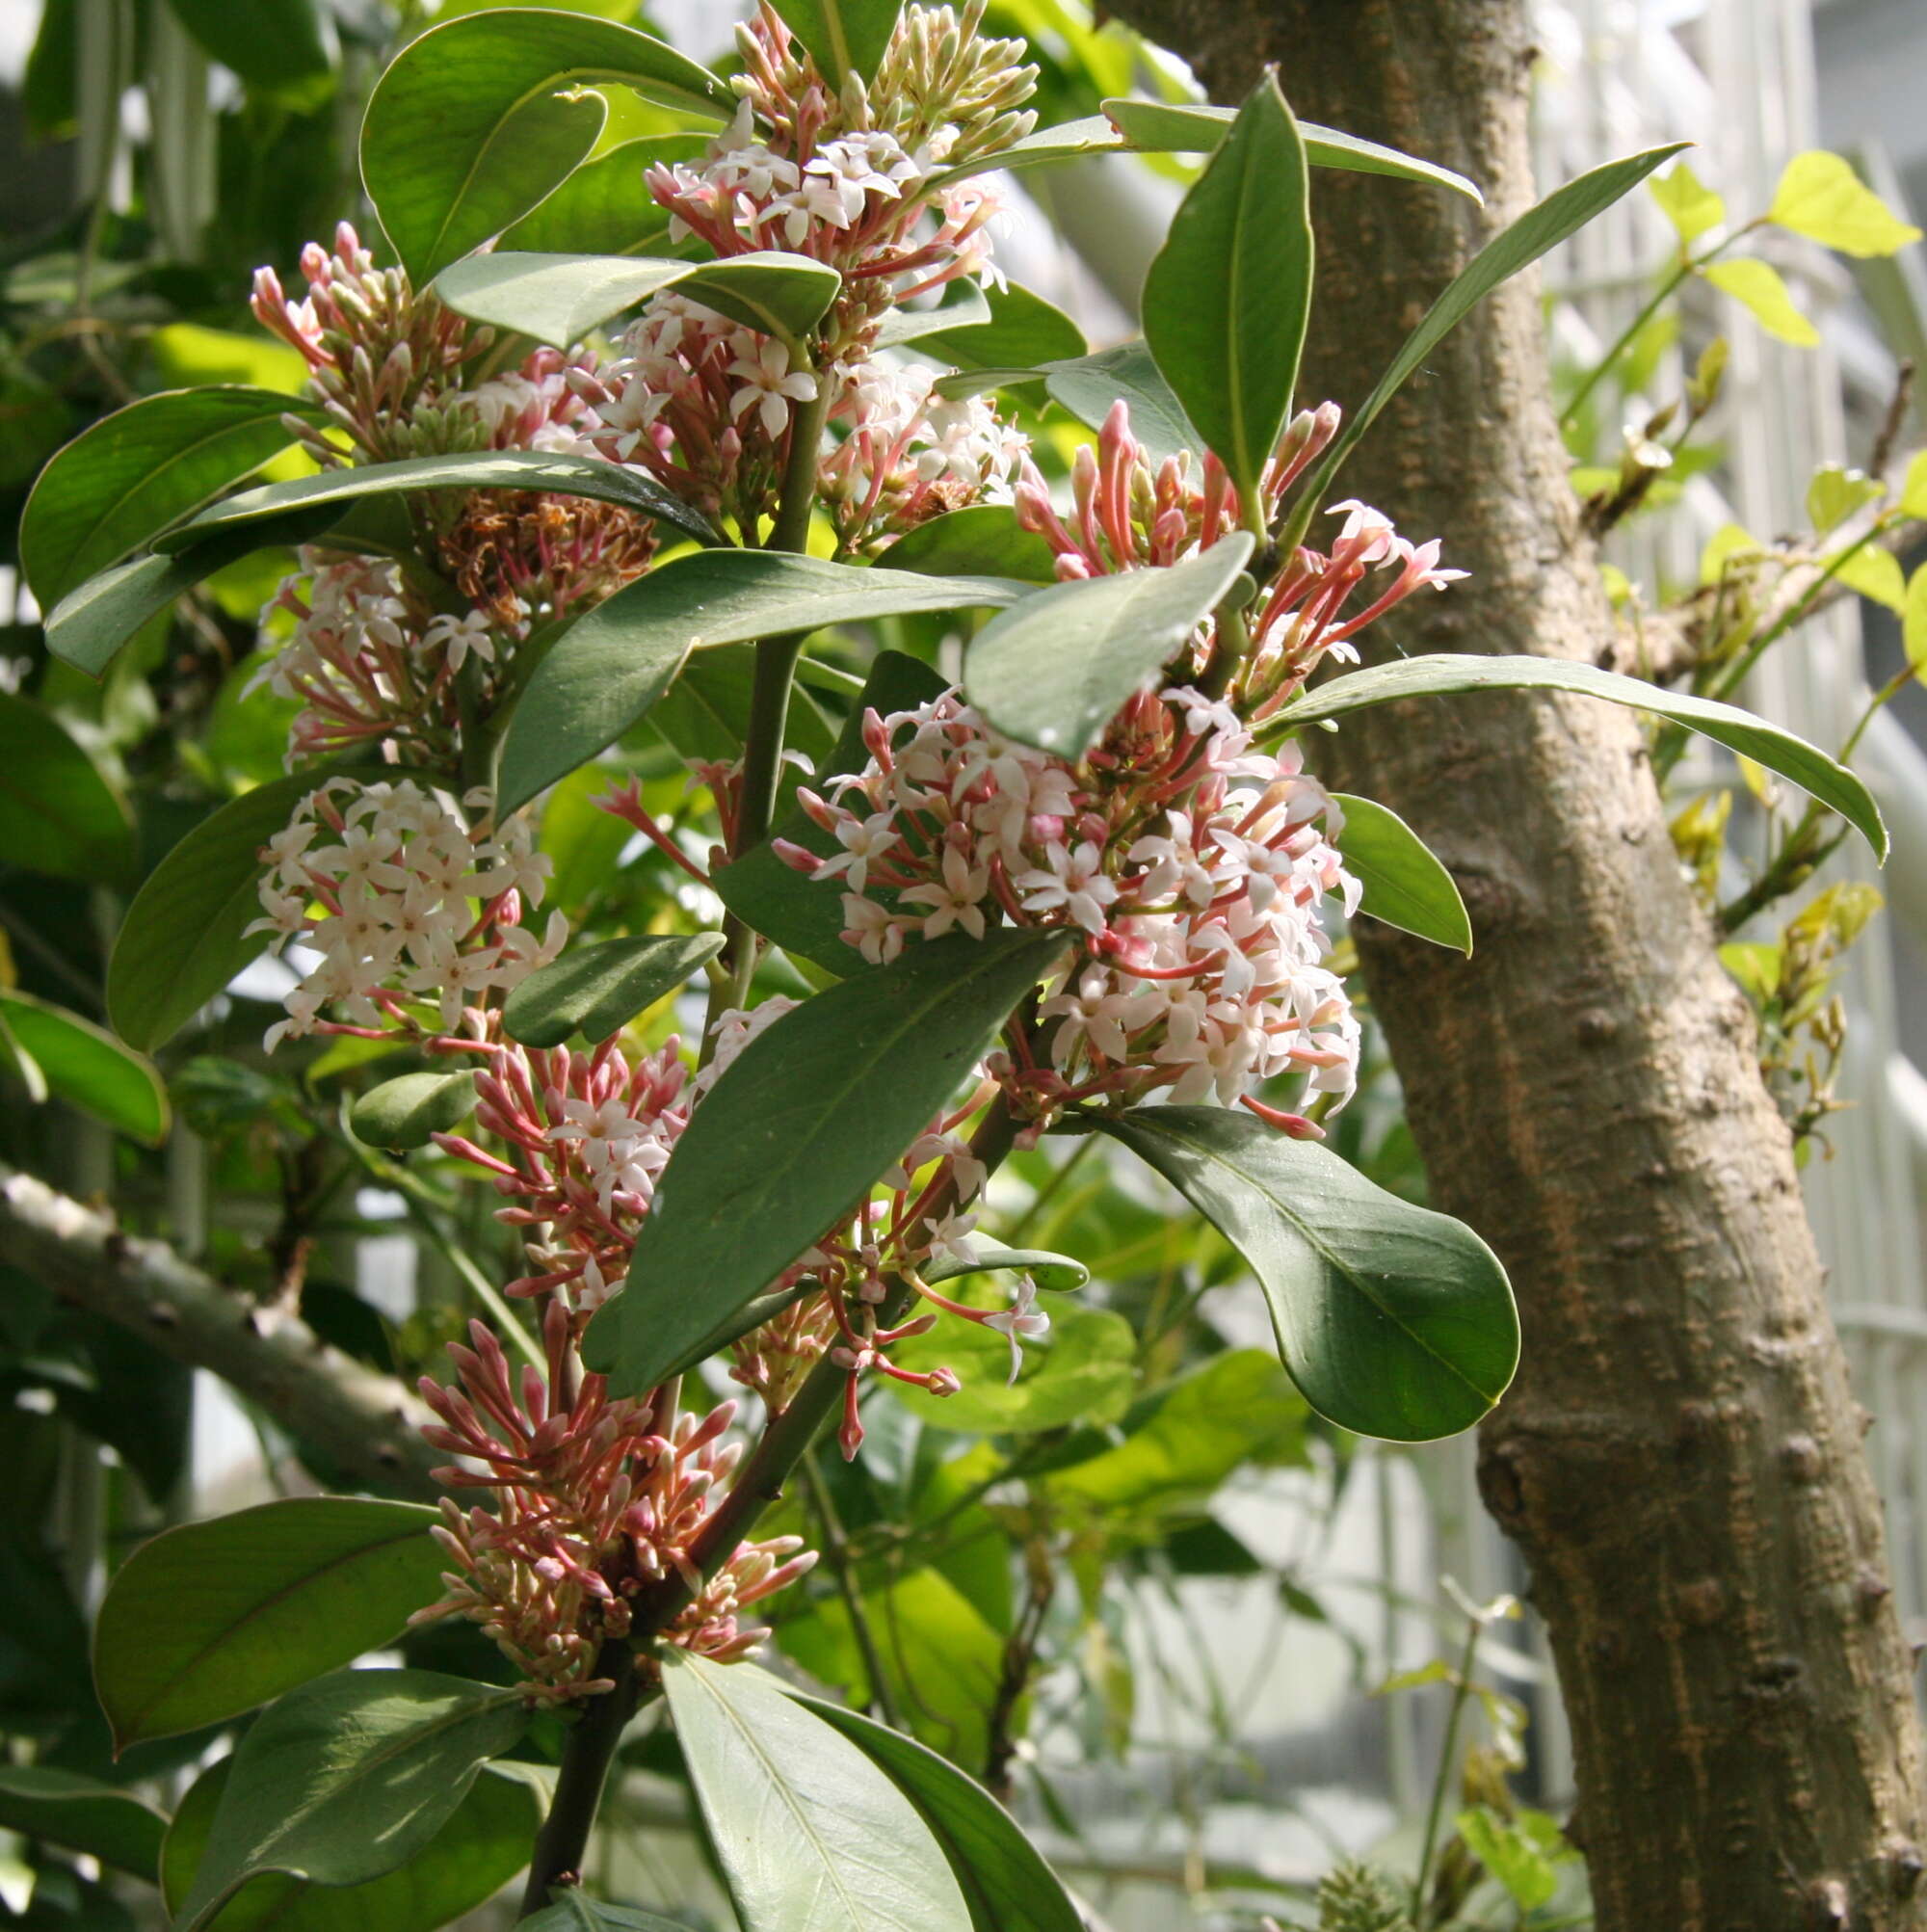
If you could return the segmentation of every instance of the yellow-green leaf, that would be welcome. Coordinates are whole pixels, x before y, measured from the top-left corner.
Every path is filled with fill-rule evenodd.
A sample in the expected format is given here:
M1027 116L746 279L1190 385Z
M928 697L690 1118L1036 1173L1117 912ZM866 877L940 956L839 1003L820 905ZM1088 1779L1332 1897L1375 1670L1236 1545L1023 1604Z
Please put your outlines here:
M1811 478L1806 496L1807 510L1816 535L1826 535L1855 512L1882 494L1883 484L1856 469L1849 469L1835 463L1821 466Z
M1847 254L1863 257L1890 255L1921 236L1921 229L1897 218L1859 177L1843 156L1820 149L1796 154L1783 171L1767 217L1774 224Z
M1700 182L1689 166L1682 160L1665 175L1651 178L1647 185L1655 202L1678 234L1682 244L1689 244L1726 220L1726 206L1723 196Z
M1915 570L1908 585L1902 613L1904 640L1907 656L1917 676L1927 681L1927 564Z
M1712 264L1702 272L1709 282L1742 303L1769 333L1795 346L1813 347L1819 342L1818 332L1809 319L1795 305L1783 278L1770 265L1754 257Z
M1699 580L1702 585L1718 584L1731 560L1763 556L1765 546L1742 526L1734 522L1722 525L1708 540L1703 550L1699 567Z
M1927 451L1916 452L1910 462L1900 498L1900 507L1909 516L1927 517Z
M1838 580L1861 595L1898 614L1904 613L1907 602L1907 585L1900 564L1891 553L1882 548L1867 545L1856 549L1840 563L1835 573Z

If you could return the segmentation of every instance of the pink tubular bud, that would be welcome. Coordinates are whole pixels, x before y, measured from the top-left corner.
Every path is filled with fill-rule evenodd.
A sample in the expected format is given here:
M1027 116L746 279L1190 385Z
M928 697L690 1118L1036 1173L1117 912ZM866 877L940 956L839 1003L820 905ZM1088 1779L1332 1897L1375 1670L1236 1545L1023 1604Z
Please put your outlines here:
M773 853L788 867L806 875L813 873L822 861L818 855L792 841L781 838L776 838L771 841Z

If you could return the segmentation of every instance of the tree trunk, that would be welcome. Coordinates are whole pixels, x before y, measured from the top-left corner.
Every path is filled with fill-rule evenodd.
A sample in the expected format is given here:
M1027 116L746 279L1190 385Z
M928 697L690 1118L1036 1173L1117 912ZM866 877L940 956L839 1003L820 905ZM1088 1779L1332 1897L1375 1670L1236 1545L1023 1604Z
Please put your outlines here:
M1476 1227L1508 1263L1523 1308L1523 1369L1482 1435L1481 1484L1490 1508L1525 1552L1571 1722L1580 1792L1571 1834L1588 1856L1601 1932L1764 1932L1764 1928L1891 1928L1923 1922L1921 1761L1910 1658L1891 1601L1880 1514L1784 1128L1756 1071L1754 1026L1677 865L1633 714L1579 699L1481 697L1363 713L1321 753L1331 776L1402 812L1455 872L1478 936L1470 963L1362 920L1364 978L1390 1043L1438 1204ZM1489 206L1370 176L1321 172L1314 178L1319 286L1304 395L1357 405L1435 294L1485 238L1530 204L1528 31L1522 0L1126 0L1113 10L1189 59L1217 98L1235 101L1272 60L1298 112L1452 166L1481 182ZM1605 658L1611 622L1563 475L1536 289L1529 277L1508 284L1429 358L1350 465L1344 484L1475 574L1444 595L1406 604L1387 627L1404 648Z

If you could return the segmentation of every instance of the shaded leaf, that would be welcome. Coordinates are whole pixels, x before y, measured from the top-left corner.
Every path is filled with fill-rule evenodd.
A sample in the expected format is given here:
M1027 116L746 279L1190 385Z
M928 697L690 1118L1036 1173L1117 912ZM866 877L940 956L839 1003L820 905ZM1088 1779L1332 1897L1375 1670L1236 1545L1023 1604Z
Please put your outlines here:
M450 1131L472 1111L475 1103L474 1073L466 1070L455 1073L412 1072L384 1081L358 1097L350 1113L350 1129L363 1144L392 1151L409 1151L429 1146L435 1133Z
M26 698L0 692L0 848L9 862L31 871L104 884L124 884L134 861L133 826L126 807L89 755L53 715Z
M157 1878L162 1841L168 1824L165 1815L127 1790L58 1768L0 1764L0 1828L92 1856L102 1863L151 1882Z
M1057 582L1053 552L1043 535L1021 528L1012 505L984 503L939 515L903 534L879 557L873 569L913 570L934 575L986 575L1041 585Z
M1049 397L1089 428L1099 429L1118 400L1127 404L1133 436L1144 445L1154 466L1184 450L1200 456L1204 448L1203 438L1188 418L1143 341L1135 340L1068 362L1053 363L1045 371Z
M1081 331L1070 317L1044 299L1016 284L985 290L983 320L961 318L929 331L920 331L915 345L919 353L937 357L964 369L1037 368L1048 362L1079 359L1089 353ZM933 318L942 318L949 310L933 311Z
M558 1046L578 1032L594 1043L601 1042L667 993L675 990L723 948L724 939L719 933L617 939L568 951L562 958L529 975L510 993L503 1010L503 1028L510 1038L539 1049Z
M330 40L318 0L252 0L242 10L227 0L167 0L168 5L204 50L257 92L293 96L304 103L327 90L331 78Z
M1397 815L1374 801L1347 794L1333 794L1345 821L1334 842L1346 865L1364 887L1360 910L1379 921L1468 955L1473 951L1473 935L1462 896L1449 871Z
M586 1896L578 1886L563 1889L552 1906L519 1922L517 1932L689 1932L685 1925L635 1908L612 1904Z
M31 1057L51 1092L114 1129L157 1146L168 1134L169 1112L165 1089L152 1064L83 1017L13 990L0 990L0 1018L13 1044Z
M504 251L624 255L655 254L669 239L670 212L652 199L643 178L650 166L700 159L709 143L704 134L650 136L618 144L578 167L541 203L503 233L497 247Z
M964 1433L1026 1434L1082 1424L1117 1421L1127 1410L1136 1382L1136 1339L1129 1323L1114 1311L1072 1305L1052 1309L1048 1337L1023 1344L1021 1372L1012 1384L1010 1340L1001 1333L959 1317L940 1317L935 1329L893 1345L890 1357L901 1366L918 1374L942 1365L954 1369L964 1385L956 1394L942 1398L891 1378L887 1391L934 1426ZM993 1293L979 1297L981 1306L999 1304Z

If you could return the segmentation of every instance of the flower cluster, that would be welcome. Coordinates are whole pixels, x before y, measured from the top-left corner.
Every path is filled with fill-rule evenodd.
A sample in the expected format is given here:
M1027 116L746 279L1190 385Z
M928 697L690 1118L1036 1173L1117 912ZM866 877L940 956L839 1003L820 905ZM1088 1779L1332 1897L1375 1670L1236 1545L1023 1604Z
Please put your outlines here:
M540 938L522 923L524 909L539 905L551 860L534 852L527 826L515 820L493 833L470 827L448 799L409 780L369 783L337 776L303 799L288 827L263 848L268 870L258 888L264 915L249 930L269 932L276 949L297 940L320 956L283 1001L288 1017L268 1030L267 1046L313 1032L424 1038L462 1028L487 1031L488 1010L527 973L558 956L569 930L561 914L552 913ZM487 792L469 795L470 807L487 808ZM345 1014L345 1021L323 1018L330 1008Z
M437 1472L448 1489L492 1489L493 1508L462 1507L445 1497L436 1537L456 1567L442 1578L448 1595L410 1619L417 1624L456 1612L476 1621L528 1678L532 1693L553 1703L611 1688L595 1668L603 1643L628 1635L639 1600L671 1575L685 1580L694 1598L665 1628L667 1640L723 1662L746 1654L767 1632L739 1625L737 1614L807 1571L815 1560L795 1536L741 1544L706 1580L698 1566L713 1497L726 1489L742 1444L724 1441L736 1406L728 1402L703 1416L658 1416L651 1400L611 1399L605 1378L578 1369L567 1311L553 1302L543 1324L547 1375L529 1365L515 1376L498 1340L480 1322L471 1325L472 1347L451 1346L461 1387L448 1389L423 1377L420 1390L438 1419L423 1431L430 1442L463 1461Z

